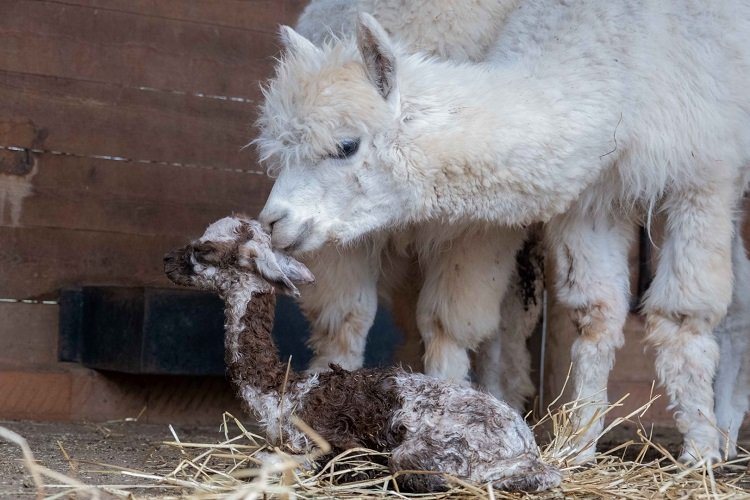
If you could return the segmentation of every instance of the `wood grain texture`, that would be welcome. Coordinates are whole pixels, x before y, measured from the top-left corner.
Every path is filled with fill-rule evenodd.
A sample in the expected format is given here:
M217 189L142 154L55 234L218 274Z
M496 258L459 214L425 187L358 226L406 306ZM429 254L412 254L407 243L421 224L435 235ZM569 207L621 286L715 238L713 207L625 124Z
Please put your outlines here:
M0 296L13 298L54 297L59 287L86 284L135 286L168 285L160 268L163 253L201 232L207 223L237 210L255 216L264 202L271 184L258 165L252 148L242 149L253 137L252 123L259 94L259 81L270 75L273 55L278 51L277 24L295 21L303 2L266 0L206 2L197 1L6 0L0 20L0 240ZM220 99L229 94L243 99Z
M59 420L86 421L104 421L138 417L140 422L163 423L190 425L214 425L220 422L222 413L228 411L241 418L242 413L231 388L226 380L220 377L168 377L138 376L102 373L67 363L58 363L53 365L18 367L0 365L0 419L28 419L40 421Z
M128 13L145 17L169 20L175 20L221 27L229 27L275 33L277 25L282 23L293 24L296 18L306 4L306 0L225 0L209 2L202 0L43 0L53 4L88 7L93 9Z
M167 251L185 243L186 236L152 236L125 234L113 232L78 230L51 228L16 228L0 227L0 240L3 244L0 248L0 297L17 298L55 298L60 288L65 286L88 285L152 286L165 287L174 286L164 277L162 259Z
M0 18L0 69L36 74L112 83L130 87L144 87L230 96L249 97L257 96L258 80L266 78L270 74L273 56L279 49L277 26L288 18L283 7L273 2L262 2L249 14L250 2L235 18L252 18L255 29L247 29L195 21L187 21L161 15L144 15L133 2L128 8L91 8L73 3L25 0L5 0ZM203 2L201 9L193 2L192 18L212 9L227 18L233 13L229 5L241 2ZM167 8L167 4L157 8L157 2L148 2L156 13ZM175 13L187 11L174 2L170 2Z
M34 154L36 166L31 195L20 201L19 216L15 224L8 211L0 210L0 225L33 228L47 227L146 235L152 237L180 236L186 239L199 235L210 222L234 212L240 212L255 216L261 209L271 185L270 179L262 175L165 165L145 164L39 154Z
M0 303L0 366L27 367L31 365L51 364L57 362L57 331L59 310L57 305L16 303Z
M251 126L255 109L251 106L222 101L175 94L150 92L50 77L42 77L0 72L0 122L29 122L44 138L38 146L44 149L76 154L120 157L142 160L192 164L219 169L237 169L258 171L252 149L241 150L252 138Z

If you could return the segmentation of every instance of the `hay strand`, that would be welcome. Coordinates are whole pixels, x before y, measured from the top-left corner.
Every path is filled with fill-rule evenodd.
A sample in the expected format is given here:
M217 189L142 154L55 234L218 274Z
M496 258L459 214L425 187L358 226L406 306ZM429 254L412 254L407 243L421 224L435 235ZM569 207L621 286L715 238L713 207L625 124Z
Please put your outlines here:
M113 475L139 479L139 484L87 485L37 464L25 439L0 427L0 436L19 445L24 452L24 462L32 475L37 489L37 498L61 498L75 494L80 498L99 498L101 493L120 498L141 498L131 492L140 492L149 498L184 498L200 500L281 498L291 499L336 498L346 500L390 497L408 499L470 499L505 500L509 499L596 498L600 497L642 499L710 498L719 500L750 496L750 479L747 475L748 452L742 450L740 456L721 466L707 467L704 463L689 467L680 463L668 449L653 440L652 434L639 423L658 396L652 393L651 398L641 406L611 421L602 434L626 423L636 426L636 436L596 454L597 464L582 466L573 464L576 453L572 441L582 430L573 428L573 411L588 403L584 400L566 403L553 410L548 407L543 417L532 426L538 435L546 428L549 436L540 451L544 461L559 466L563 472L563 484L555 490L536 494L516 494L495 490L489 485L472 484L459 478L447 477L449 491L433 494L411 494L399 491L395 479L401 474L426 472L420 471L401 471L393 475L387 468L387 454L364 449L350 449L334 457L321 467L315 468L312 464L331 453L329 444L304 422L296 418L293 423L315 443L315 451L303 456L289 455L250 431L240 420L226 412L221 419L222 442L201 443L182 440L172 426L168 427L173 440L163 442L179 451L179 461L165 474L98 463L88 463ZM626 396L599 411L604 416L624 404ZM76 460L64 451L72 471L78 470L88 462ZM44 497L45 488L57 490L53 496ZM45 477L59 484L44 484Z

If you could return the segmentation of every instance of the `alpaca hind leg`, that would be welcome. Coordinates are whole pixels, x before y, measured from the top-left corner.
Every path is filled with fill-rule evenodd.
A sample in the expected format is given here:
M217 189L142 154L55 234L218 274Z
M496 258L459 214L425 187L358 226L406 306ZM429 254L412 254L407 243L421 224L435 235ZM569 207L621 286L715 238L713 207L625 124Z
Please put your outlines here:
M556 468L544 463L536 456L528 454L485 462L482 457L472 453L466 456L467 450L458 449L437 441L425 438L407 440L393 450L389 464L391 472L395 475L400 489L416 493L438 492L447 490L449 484L442 473L479 482L489 482L495 489L509 491L542 491L558 486L561 480L561 472ZM425 471L424 473L400 472L402 471Z
M501 337L505 347L502 352L502 377L501 382L508 404L522 411L526 402L533 397L535 390L531 377L531 355L526 342L535 330L541 317L544 286L544 255L541 228L532 229L523 246L516 256L516 270L501 307Z
M402 340L395 353L395 362L406 368L416 372L423 372L423 346L416 318L417 303L423 280L417 259L410 247L407 251L390 248L381 257L380 276L378 287L379 296L389 307L395 325L402 335Z
M494 335L483 342L477 350L474 357L474 371L477 383L486 390L500 399L504 400L518 411L523 412L525 404L534 394L534 387L531 377L531 358L526 342L536 328L542 309L543 277L543 257L541 231L533 230L528 235L522 247L515 256L515 268L509 280L509 285L501 305L501 318L499 335Z
M522 231L480 227L467 229L452 239L419 255L424 277L424 283L417 303L417 321L425 346L424 366L427 374L459 382L468 382L470 363L467 351L475 349L483 340L499 336L500 307L513 267L513 258L523 236Z
M316 286L304 287L301 291L301 306L311 324L312 332L308 344L314 352L314 356L309 365L309 371L316 372L328 369L329 364L333 363L350 370L363 367L367 334L373 323L377 309L377 270L366 247L358 247L342 249L327 246L310 262L309 266L316 277Z
M726 316L714 332L719 343L720 358L714 382L716 420L720 431L720 453L724 459L733 459L737 453L737 439L740 426L748 409L750 384L750 362L748 349L750 344L750 262L747 258L741 231L741 218L736 222L732 253L732 259L734 278L734 285L731 303Z
M683 453L680 458L686 462L694 462L704 459L710 462L719 460L719 434L714 413L713 381L719 357L719 346L712 332L726 313L732 294L731 245L732 234L730 193L719 196L715 192L697 191L673 196L665 201L664 209L667 214L667 229L654 279L645 299L647 341L656 348L656 372L669 397L677 427L684 437Z
M628 252L634 229L629 222L605 214L589 215L572 211L547 226L548 245L555 256L556 268L555 280L559 301L568 308L579 335L571 348L573 398L578 402L572 416L574 432L571 458L578 463L594 461L596 441L603 428L603 411L607 404L607 386L609 374L614 364L616 350L624 343L623 328L629 308L629 285Z
M476 384L497 398L505 401L519 411L523 408L518 407L515 403L510 401L510 395L506 390L503 384L503 380L504 370L507 369L504 362L504 356L507 346L507 341L502 334L503 332L501 325L501 330L496 335L492 335L481 343L474 353L471 360Z
M435 472L441 470L440 464L436 463L438 450L425 442L415 439L406 441L393 449L389 462L389 467L401 491L412 493L426 493L446 491L448 487L448 483L443 474ZM424 471L423 473L401 472L403 471Z

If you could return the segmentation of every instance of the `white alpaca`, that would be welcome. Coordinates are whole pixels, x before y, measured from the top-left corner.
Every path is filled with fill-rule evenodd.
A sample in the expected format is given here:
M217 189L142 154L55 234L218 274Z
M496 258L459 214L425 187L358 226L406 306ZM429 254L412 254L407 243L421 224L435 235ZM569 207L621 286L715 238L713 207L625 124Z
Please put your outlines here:
M573 310L581 334L572 349L575 395L593 402L578 412L580 459L593 459L593 442L603 425L597 409L606 404L606 386L628 307L627 251L633 220L657 210L666 215L667 229L656 274L644 304L648 339L656 348L656 370L671 400L678 429L684 433L683 460L720 458L712 383L720 350L712 332L724 316L732 295L731 245L733 212L746 183L750 164L750 5L743 1L666 3L641 1L561 3L550 0L530 0L510 14L487 64L456 64L403 53L373 18L362 15L357 39L319 48L287 27L283 31L288 49L268 87L260 121L262 155L277 163L279 176L262 213L276 246L297 252L312 251L331 241L342 245L384 228L433 220L494 222L509 225L544 221L558 262L557 289L561 301Z
M488 49L493 45L509 13L516 9L520 0L437 0L312 0L302 13L297 24L296 31L318 45L329 39L331 34L338 36L354 33L358 12L370 12L389 33L410 49L458 61L481 61L486 57Z
M523 259L522 264L533 267L532 273L517 273L515 256L526 233L525 229L497 228L484 223L442 224L432 223L409 229L383 232L353 246L328 248L304 258L318 278L315 287L302 287L301 305L312 326L310 345L315 353L309 368L313 371L326 370L332 362L350 370L362 367L366 339L377 309L378 297L413 314L425 348L424 369L427 374L461 382L468 380L470 366L468 350L476 350L475 379L480 386L520 410L534 391L530 376L530 357L525 343L536 325L541 308L542 270L540 253L529 246L539 241L535 234L525 248L536 260ZM372 12L389 32L414 49L461 61L482 59L508 13L518 1L481 0L468 6L461 0L423 0L408 2L401 0L313 0L301 15L296 30L319 45L333 38L354 33L358 11ZM418 296L413 303L403 304L404 298L416 285ZM510 280L512 294L505 295Z
M717 423L722 432L720 450L723 457L729 459L734 458L737 453L737 439L739 430L749 406L750 383L750 264L743 243L740 218L736 223L732 255L735 284L731 302L727 315L715 331L719 343L720 359L714 382L715 398L715 408Z

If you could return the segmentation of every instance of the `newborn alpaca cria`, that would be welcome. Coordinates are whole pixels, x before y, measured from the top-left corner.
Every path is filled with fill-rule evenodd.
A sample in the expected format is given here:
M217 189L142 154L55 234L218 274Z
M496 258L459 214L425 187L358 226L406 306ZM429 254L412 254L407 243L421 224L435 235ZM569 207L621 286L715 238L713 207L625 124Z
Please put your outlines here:
M479 483L491 483L497 489L538 491L557 486L562 478L558 469L541 462L532 433L520 415L508 405L487 394L420 374L408 373L399 368L346 370L333 366L333 371L315 375L287 374L287 364L281 361L271 335L276 290L293 295L298 294L294 283L312 282L314 278L303 264L271 248L270 238L256 221L239 216L223 218L209 226L201 238L165 256L165 273L176 284L216 291L226 302L226 360L230 377L247 409L258 416L270 442L288 447L293 454L312 451L313 443L291 423L291 414L296 414L329 442L335 452L357 447L390 452L389 466L392 471L409 470L438 471ZM438 474L410 474L399 476L400 486L413 491L435 491L447 488L446 478Z

